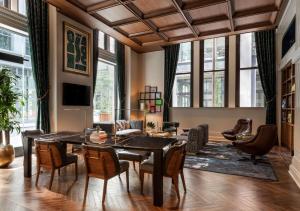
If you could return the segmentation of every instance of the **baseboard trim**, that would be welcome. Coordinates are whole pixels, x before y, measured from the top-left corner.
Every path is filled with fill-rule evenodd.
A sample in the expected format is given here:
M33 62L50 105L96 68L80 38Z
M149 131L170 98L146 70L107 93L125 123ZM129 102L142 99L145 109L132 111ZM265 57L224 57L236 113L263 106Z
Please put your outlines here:
M293 165L292 163L289 168L289 173L290 175L293 179L299 188L300 188L300 173Z

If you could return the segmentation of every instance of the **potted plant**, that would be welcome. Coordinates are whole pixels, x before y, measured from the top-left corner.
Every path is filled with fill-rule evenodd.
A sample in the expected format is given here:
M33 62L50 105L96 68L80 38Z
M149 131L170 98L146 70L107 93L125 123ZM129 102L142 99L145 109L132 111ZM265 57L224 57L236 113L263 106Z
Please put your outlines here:
M0 167L7 167L13 160L15 155L13 146L10 143L10 132L16 130L19 134L20 130L20 125L16 118L21 114L15 105L19 102L22 106L23 104L21 98L21 94L17 91L16 87L16 83L18 79L18 77L8 69L2 68L4 69L0 69Z

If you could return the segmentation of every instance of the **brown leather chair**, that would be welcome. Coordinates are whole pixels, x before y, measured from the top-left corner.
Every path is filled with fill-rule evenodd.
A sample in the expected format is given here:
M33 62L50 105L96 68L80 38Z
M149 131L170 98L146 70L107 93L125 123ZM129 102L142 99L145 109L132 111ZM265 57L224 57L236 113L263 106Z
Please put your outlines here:
M77 163L78 157L75 155L66 153L65 145L57 141L51 140L40 140L35 142L36 144L37 167L37 169L36 186L38 183L41 168L48 169L46 170L51 170L51 176L49 185L49 189L51 189L54 176L55 170L58 169L58 173L60 176L60 168L74 163L75 165L75 181L77 180L78 176L78 167Z
M138 150L125 150L121 149L116 151L120 160L125 160L132 161L134 169L135 169L135 162L138 162L140 167L141 162L146 159L150 156L150 153L146 151Z
M107 181L111 178L116 176L124 172L126 172L127 191L129 192L129 161L123 161L119 160L115 151L112 147L105 147L93 146L83 145L83 154L86 167L86 180L84 196L84 201L85 203L88 187L90 177L94 177L96 178L103 179L104 181L102 200L102 203L104 203L106 194L107 185Z
M225 138L229 140L234 141L236 140L238 135L243 134L251 134L252 132L252 120L247 118L248 119L239 119L233 129L226 130L222 132L222 134Z
M261 156L267 154L272 148L276 142L278 137L277 134L277 126L275 125L260 125L257 130L257 134L253 137L246 141L239 141L233 142L233 145L240 150L251 155L251 159L256 165L257 159L256 161L256 156Z
M174 185L178 200L180 200L179 188L178 187L178 177L180 173L185 193L186 192L186 188L184 176L183 171L184 164L186 152L185 148L186 144L186 141L181 141L177 143L179 144L174 144L173 146L169 148L164 157L164 170L163 175L166 177L172 178L173 183ZM153 157L151 156L150 158L146 160L141 163L140 172L141 190L142 195L143 193L144 173L154 174L153 173Z

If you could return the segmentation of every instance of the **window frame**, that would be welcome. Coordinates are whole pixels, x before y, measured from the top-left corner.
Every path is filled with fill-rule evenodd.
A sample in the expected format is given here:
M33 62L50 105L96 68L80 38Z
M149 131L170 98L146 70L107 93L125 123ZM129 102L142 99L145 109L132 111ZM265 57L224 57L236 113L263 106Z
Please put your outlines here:
M200 43L200 60L199 58L200 64L199 84L199 107L202 108L227 108L228 106L228 99L229 95L228 90L228 85L229 77L228 79L229 71L229 37L227 36L223 36L225 39L225 64L224 69L220 70L216 70L204 71L204 41L206 40L201 40ZM205 107L204 104L204 73L207 72L211 72L213 73L218 72L222 72L220 71L224 71L224 106L222 107L214 107L216 106L209 107ZM215 38L209 38L211 39L215 39L220 37L213 37Z
M190 44L191 42L191 68L190 72L186 73L176 73L175 75L174 82L175 84L175 79L177 75L185 75L189 74L190 76L190 105L186 107L178 106L173 106L173 91L172 89L171 103L171 107L174 108L192 108L194 104L193 101L193 93L194 77L194 46L194 42L191 41ZM177 70L177 65L176 67L176 72ZM173 83L173 87L174 89L174 85Z
M240 71L243 70L259 70L258 65L257 66L249 67L245 67L241 68L240 65L240 47L241 37L239 33L237 36L236 34L236 70L235 74L236 73L235 96L235 107L238 108L265 108L265 106L262 107L258 106L240 106ZM248 32L251 33L255 33L253 32ZM266 102L263 103L266 104Z

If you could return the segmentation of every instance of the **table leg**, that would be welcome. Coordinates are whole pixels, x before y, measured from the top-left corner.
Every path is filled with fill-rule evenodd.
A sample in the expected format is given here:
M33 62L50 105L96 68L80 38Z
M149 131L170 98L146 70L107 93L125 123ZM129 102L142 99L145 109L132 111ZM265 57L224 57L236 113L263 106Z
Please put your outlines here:
M156 206L162 206L163 204L163 150L157 150L155 151L154 152L154 161L153 180L153 204Z
M23 142L24 156L24 163L23 161L24 169L24 177L31 177L32 173L32 144L33 140L30 138L23 138Z

